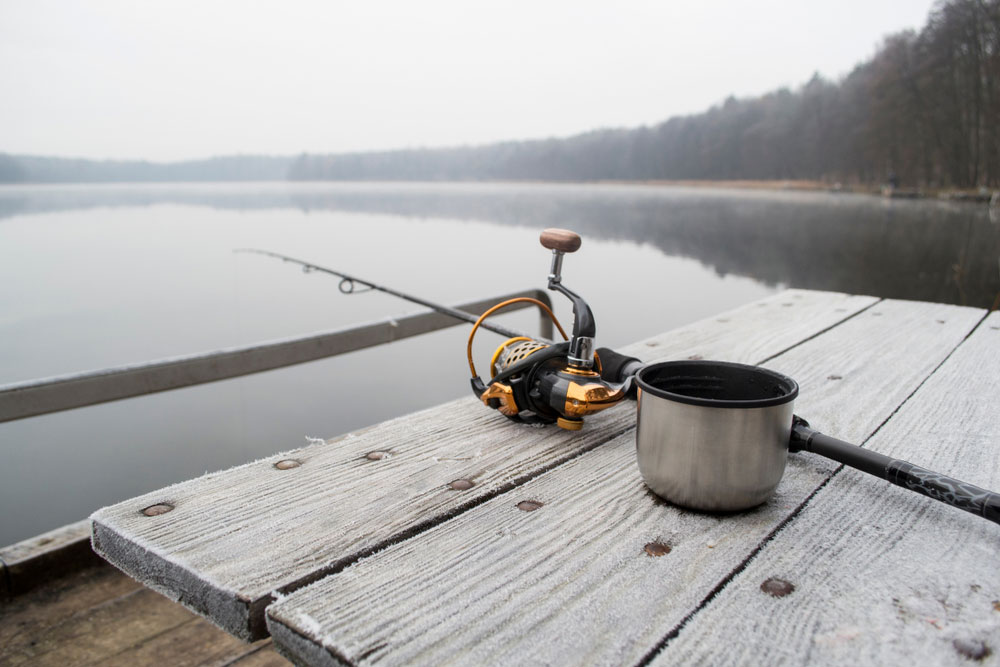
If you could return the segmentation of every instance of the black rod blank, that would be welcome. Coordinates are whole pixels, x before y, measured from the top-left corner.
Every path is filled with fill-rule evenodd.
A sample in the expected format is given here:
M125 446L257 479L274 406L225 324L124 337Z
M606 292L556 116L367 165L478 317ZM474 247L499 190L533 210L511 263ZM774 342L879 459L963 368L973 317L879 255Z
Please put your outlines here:
M976 486L899 459L895 459L824 434L811 429L806 421L796 417L793 425L789 451L809 451L886 480L894 484L979 516L1000 524L1000 494L986 490Z

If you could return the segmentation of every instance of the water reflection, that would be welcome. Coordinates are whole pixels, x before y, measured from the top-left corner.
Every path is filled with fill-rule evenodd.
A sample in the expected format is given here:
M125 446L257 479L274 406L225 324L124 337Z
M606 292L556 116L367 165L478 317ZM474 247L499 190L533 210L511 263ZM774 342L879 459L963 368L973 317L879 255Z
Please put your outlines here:
M15 215L103 207L134 207L167 203L205 206L225 210L294 209L306 212L324 210L390 214L419 221L424 218L446 218L539 228L550 226L571 227L590 237L650 244L668 255L695 258L721 275L736 274L769 284L990 307L1000 291L1000 225L992 221L986 206L932 201L891 201L863 195L721 190L609 185L402 184L275 184L206 185L31 187L0 189L0 220Z
M454 184L247 184L0 187L0 383L242 345L375 320L405 311L408 304L379 293L345 298L329 276L306 276L279 262L231 252L234 247L264 247L332 266L449 305L543 284L549 261L536 240L543 226L570 226L584 234L586 246L563 266L568 285L586 297L597 315L599 344L617 347L747 302L785 285L987 306L998 292L998 225L991 224L984 206L888 201L863 196L622 186ZM4 464L0 469L0 506L33 507L0 521L1 545L83 518L94 509L168 484L304 444L303 435L331 437L469 393L464 351L467 328L461 327L327 360L197 387L0 425ZM534 332L535 314L515 312L504 324ZM497 341L485 337L476 358L489 354ZM556 298L556 311L567 314L567 301Z

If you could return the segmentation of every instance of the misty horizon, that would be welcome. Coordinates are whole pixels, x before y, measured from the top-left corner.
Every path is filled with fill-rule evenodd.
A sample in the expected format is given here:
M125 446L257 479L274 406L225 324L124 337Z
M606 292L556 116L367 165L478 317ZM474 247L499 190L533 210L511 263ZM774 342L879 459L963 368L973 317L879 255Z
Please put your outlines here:
M241 10L237 24L227 6L179 0L168 7L100 0L85 5L53 0L37 3L8 3L0 7L0 84L9 103L0 108L0 151L15 155L60 156L103 161L143 161L165 164L232 155L285 156L484 146L505 142L570 137L607 128L636 128L703 111L731 96L741 99L804 83L815 72L836 81L876 50L886 35L923 26L933 1L869 0L810 7L786 0L762 6L736 2L677 6L634 0L609 7L599 3L512 3L497 12L450 0L432 0L418 6L384 1L344 7L306 0L261 3Z
M473 141L457 144L438 145L420 144L343 151L303 150L287 152L259 152L244 150L228 153L220 153L172 159L93 157L78 155L27 153L16 153L0 149L0 155L9 155L15 157L50 158L64 160L105 163L141 163L157 165L171 165L206 162L234 158L265 158L294 159L303 155L317 155L346 156L424 151L476 149L509 144L526 144L566 140L604 132L639 130L657 126L674 120L703 115L721 107L731 100L753 99L785 89L800 90L807 85L807 81L739 99L732 93L727 94L720 100L703 109L675 115L637 126L603 126L577 131L544 136L512 137L489 141ZM843 81L849 75L845 74L831 81L836 82ZM822 77L817 70L812 77ZM865 62L860 60L854 66L860 66Z
M591 126L578 132L516 128L522 115L514 111L488 122L483 114L462 115L462 121L481 125L475 136L436 136L421 129L413 110L425 103L431 120L444 122L466 103L467 90L434 90L432 71L414 71L405 95L392 100L391 128L406 128L402 135L382 132L386 120L373 119L367 131L343 117L339 110L359 100L340 96L323 129L351 135L353 145L329 150L319 133L301 150L252 150L245 139L238 148L220 152L197 136L221 110L205 104L188 125L173 117L155 134L181 133L176 142L202 146L210 157L164 159L152 152L140 159L57 157L60 153L0 152L0 183L320 180L373 181L673 181L696 180L808 181L834 185L975 188L1000 185L1000 133L990 120L1000 114L1000 98L993 94L1000 65L1000 33L993 18L997 1L937 0L919 31L909 28L883 35L873 55L863 58L853 54L849 72L831 80L816 67L792 87L785 82L759 94L742 94L727 77L711 84L728 86L729 96L695 112L661 110L661 116L628 123L589 120ZM599 94L606 110L620 110L627 99L607 98L597 79L589 82L588 93ZM358 71L367 86L381 87L383 80L366 75L379 54L367 54ZM722 50L708 55L730 67L742 59ZM288 130L288 123L269 121L255 136ZM510 95L500 105L516 109L536 101ZM559 118L559 128L571 127L587 116L569 115ZM305 65L282 76L301 76L309 69ZM229 124L239 124L247 111L242 107ZM495 75L511 77L515 69L500 68ZM790 40L802 27L786 24ZM447 70L458 65L449 60L437 62ZM663 88L644 82L650 95ZM602 25L595 35L607 34L612 25ZM778 12L789 21L790 5ZM483 83L479 72L468 85ZM502 131L506 139L487 138ZM268 95L268 104L284 101ZM0 109L0 139L4 128Z

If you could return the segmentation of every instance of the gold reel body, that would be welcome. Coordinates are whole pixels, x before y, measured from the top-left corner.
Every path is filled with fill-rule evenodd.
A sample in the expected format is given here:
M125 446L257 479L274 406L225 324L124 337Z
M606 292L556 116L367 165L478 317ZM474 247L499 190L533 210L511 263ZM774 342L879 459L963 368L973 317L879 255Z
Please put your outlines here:
M509 418L528 423L555 423L563 429L578 430L583 426L583 416L612 407L625 397L625 386L610 384L602 380L600 358L594 353L593 370L572 367L568 362L564 348L568 343L552 345L526 337L509 338L496 349L490 361L491 382L487 385L479 379L472 357L472 342L481 322L492 313L508 305L521 301L534 303L546 311L563 337L568 338L558 321L547 306L533 299L522 297L495 305L480 316L470 333L467 350L474 391L486 406L494 408ZM529 359L529 366L523 371L517 371L514 366ZM537 361L530 360L534 354Z
M559 414L555 421L562 428L569 430L579 430L583 424L583 417L610 407L624 398L624 389L609 386L601 380L599 371L583 371L567 367L563 362L548 370L545 386L549 387L548 395L557 397L558 406L549 404ZM509 338L495 350L490 363L491 377L495 378L512 366L551 346L526 337ZM501 413L511 418L516 417L524 406L519 406L511 386L503 382L492 382L479 398L487 405L493 400ZM600 370L600 359L595 355L595 367Z

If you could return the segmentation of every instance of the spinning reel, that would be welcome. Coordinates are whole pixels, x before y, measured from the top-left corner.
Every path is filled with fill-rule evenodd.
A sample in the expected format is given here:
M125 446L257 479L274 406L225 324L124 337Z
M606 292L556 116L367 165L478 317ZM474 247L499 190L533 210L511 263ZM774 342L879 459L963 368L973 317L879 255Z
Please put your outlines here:
M632 375L642 362L607 349L593 350L596 326L592 310L582 298L561 283L561 271L564 254L576 252L581 246L581 237L570 230L547 229L539 236L542 246L553 251L547 288L561 293L572 301L574 319L572 335L568 337L550 309L539 300L520 298L503 302L489 309L477 320L470 334L467 351L473 392L487 406L515 421L532 424L554 423L567 430L581 430L585 416L614 406L629 394ZM472 357L472 345L475 334L484 320L498 310L517 302L530 302L544 309L566 341L554 343L523 337L509 338L495 350L490 363L491 380L486 384L477 373Z

